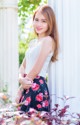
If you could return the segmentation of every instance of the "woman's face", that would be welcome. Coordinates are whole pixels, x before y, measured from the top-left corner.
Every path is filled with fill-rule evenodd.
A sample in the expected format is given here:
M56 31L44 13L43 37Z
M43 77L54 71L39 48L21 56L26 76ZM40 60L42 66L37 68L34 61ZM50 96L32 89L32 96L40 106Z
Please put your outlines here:
M36 33L37 33L39 37L44 37L46 34L47 29L48 31L48 26L46 18L43 16L44 15L40 13L42 12L37 12L35 15L35 17L33 23L34 29Z

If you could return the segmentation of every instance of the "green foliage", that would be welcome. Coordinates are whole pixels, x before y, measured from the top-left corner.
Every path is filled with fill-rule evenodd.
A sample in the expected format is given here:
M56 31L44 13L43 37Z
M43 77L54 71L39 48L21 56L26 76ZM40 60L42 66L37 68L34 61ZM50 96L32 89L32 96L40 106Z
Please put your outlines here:
M47 2L47 0L43 0L44 1L42 2L42 0L23 0L19 0L18 4L19 10L18 12L19 16L24 17L24 18L28 16L33 13L34 10L42 3L48 3Z
M25 52L28 47L27 44L21 41L19 43L19 63L20 65L24 57Z
M7 93L8 91L8 87L6 83L3 87L4 88L0 88L0 92Z
M32 11L36 9L37 6L39 6L39 2L40 4L41 0L19 0L18 7L19 5L19 16L24 15L22 16L26 16L26 13L28 13L28 15L32 13Z

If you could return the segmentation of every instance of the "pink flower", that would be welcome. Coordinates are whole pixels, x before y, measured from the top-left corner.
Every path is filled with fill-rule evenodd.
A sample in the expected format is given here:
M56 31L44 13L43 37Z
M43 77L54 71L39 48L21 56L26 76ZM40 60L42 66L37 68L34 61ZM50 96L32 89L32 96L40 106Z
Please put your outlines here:
M38 84L34 83L32 85L32 89L33 91L37 91L40 87Z
M35 77L38 79L41 77L39 76Z
M38 103L37 108L42 108L41 104L39 104Z
M43 84L45 82L43 80L39 80L40 84Z
M40 102L41 101L43 100L43 93L39 93L36 97L36 100Z
M46 107L50 104L49 103L46 99L44 102L43 100L42 107Z
M27 106L31 101L31 97L27 97L25 101L25 105Z

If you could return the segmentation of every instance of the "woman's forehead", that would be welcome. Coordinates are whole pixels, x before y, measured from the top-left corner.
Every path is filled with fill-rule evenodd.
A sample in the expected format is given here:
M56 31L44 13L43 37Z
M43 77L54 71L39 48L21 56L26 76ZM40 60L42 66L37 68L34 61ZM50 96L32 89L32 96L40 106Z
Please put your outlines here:
M46 19L44 15L43 15L41 11L37 11L39 12L36 12L35 17L37 17L41 18Z

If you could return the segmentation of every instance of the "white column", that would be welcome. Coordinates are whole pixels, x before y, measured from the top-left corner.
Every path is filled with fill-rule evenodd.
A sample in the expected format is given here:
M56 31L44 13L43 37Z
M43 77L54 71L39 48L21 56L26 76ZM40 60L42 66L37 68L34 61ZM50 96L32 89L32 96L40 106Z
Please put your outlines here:
M80 0L54 0L54 3L53 8L56 14L57 23L59 32L60 46L59 61L53 64L52 65L49 72L50 72L49 81L49 85L51 85L51 90L50 90L52 94L56 94L57 96L61 97L64 95L72 97L71 96L77 97L67 102L70 104L72 112L73 111L75 111L80 112L79 104L80 104L80 69L80 34L79 36L80 30L80 13L79 15L80 9ZM58 101L60 100L58 99L51 98L53 99L53 103L58 103L62 104L62 101ZM52 6L53 2L52 2L48 5Z
M64 93L64 88L63 90L64 85L64 81L63 76L64 78L63 65L63 52L62 54L63 48L63 32L62 28L63 30L63 26L62 23L63 25L62 11L63 13L62 8L62 0L57 1L55 0L51 1L51 0L49 2L49 4L53 9L55 13L56 17L57 25L58 25L59 35L59 39L60 45L59 52L58 61L56 63L52 63L51 62L49 71L48 75L49 73L49 78L48 82L50 94L51 94L52 106L53 107L55 103L60 103L62 106L63 104L62 100L58 100L60 99L55 97L57 96L59 97L63 97ZM56 95L53 95L54 94Z
M3 88L7 83L8 88L8 92L14 101L14 99L17 91L18 83L18 21L17 16L18 18L17 13L18 8L17 5L17 0L0 0L0 88Z

